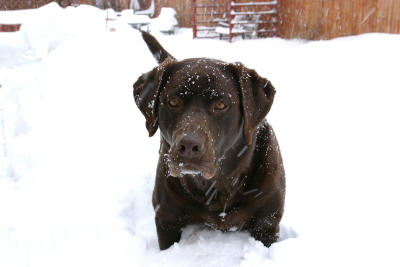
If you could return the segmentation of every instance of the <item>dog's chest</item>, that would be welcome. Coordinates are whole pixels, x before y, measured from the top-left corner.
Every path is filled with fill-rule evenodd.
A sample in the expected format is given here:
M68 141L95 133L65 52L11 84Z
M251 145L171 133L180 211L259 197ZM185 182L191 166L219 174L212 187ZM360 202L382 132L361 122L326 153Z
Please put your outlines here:
M209 210L207 215L202 223L214 229L224 231L239 231L243 229L245 225L249 220L248 214L238 214L236 206L227 207L220 205L214 205L209 208L214 210Z
M219 193L217 192L214 197L210 194L204 205L207 214L204 219L204 224L218 230L225 231L234 231L243 229L244 223L248 221L250 215L246 213L239 215L237 211L238 211L240 204L238 197L228 195L230 194Z

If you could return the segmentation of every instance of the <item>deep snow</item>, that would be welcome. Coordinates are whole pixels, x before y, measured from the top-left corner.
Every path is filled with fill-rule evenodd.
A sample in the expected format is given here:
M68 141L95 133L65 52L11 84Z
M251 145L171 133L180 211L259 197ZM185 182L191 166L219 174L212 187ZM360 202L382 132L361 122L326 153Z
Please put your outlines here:
M287 175L287 203L281 231L281 240L268 249L245 233L222 233L195 226L185 229L181 242L161 253L158 248L151 204L151 196L157 159L159 136L148 138L143 118L132 99L132 85L138 76L157 65L136 30L122 24L113 25L115 33L105 29L105 12L89 6L63 9L52 3L38 10L31 22L23 25L19 33L0 33L0 266L295 266L400 266L397 251L400 236L399 225L400 134L399 117L400 82L398 76L400 35L369 34L326 41L308 42L293 40L270 39L238 41L231 44L216 40L192 40L190 30L180 29L175 36L155 35L170 53L180 59L203 56L216 58L231 62L239 61L271 80L278 92L268 119L274 128L280 143Z

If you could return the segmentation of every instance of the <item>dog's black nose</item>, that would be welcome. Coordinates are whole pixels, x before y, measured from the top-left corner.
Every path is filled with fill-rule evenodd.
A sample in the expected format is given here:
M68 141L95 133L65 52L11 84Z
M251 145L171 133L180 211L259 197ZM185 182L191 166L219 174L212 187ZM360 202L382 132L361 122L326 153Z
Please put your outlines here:
M180 137L177 141L177 149L179 153L183 158L188 159L198 159L203 155L204 151L204 143L205 139L200 136L192 134L185 134Z

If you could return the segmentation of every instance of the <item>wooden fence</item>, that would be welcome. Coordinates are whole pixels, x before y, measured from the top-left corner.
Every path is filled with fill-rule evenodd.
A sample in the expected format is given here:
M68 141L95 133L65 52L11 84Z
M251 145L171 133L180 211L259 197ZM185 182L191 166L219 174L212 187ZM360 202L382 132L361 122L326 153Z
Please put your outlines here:
M296 38L312 40L325 39L329 39L342 36L355 35L370 32L400 33L400 0L278 0L278 14L277 35L283 38ZM178 12L178 17L179 25L183 27L191 27L191 0L156 0L156 10L158 11L165 6L172 7ZM225 2L228 6L229 0L214 0L217 3ZM261 0L248 0L255 2Z
M318 39L329 39L342 36L355 35L370 32L400 33L400 0L292 0L279 0L279 23L278 27L279 31L278 35L284 38L296 38L313 40Z
M179 25L179 27L191 27L192 11L191 0L154 0L155 4L155 16L159 15L162 7L173 7L177 14L177 18ZM145 5L144 9L150 6L152 0L148 0L147 5Z
M325 39L329 39L342 36L354 35L371 32L400 33L400 0L278 0L278 11L277 36L284 38L295 38L312 40ZM179 26L184 27L191 27L192 15L191 0L154 0L156 9L156 16L158 15L162 7L171 7L175 9L178 15ZM50 2L52 0L0 0L0 10L24 8L30 8L25 4L30 4L34 7L40 6L44 3ZM90 2L130 2L127 0L55 0L60 3L81 2L87 3ZM139 0L141 7L145 9L151 4L151 0ZM229 0L213 0L218 4L224 3L228 6ZM268 0L248 0L255 2ZM242 2L247 0L236 0ZM25 5L20 7L19 4ZM200 2L203 0L196 0Z

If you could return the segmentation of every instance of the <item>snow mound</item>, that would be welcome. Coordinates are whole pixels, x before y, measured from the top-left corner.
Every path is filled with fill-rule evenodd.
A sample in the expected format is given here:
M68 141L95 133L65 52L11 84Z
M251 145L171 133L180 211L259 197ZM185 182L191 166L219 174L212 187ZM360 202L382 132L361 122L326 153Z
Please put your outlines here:
M172 8L169 8L163 7L160 12L159 16L156 18L151 20L150 30L152 31L156 31L168 33L173 33L175 28L178 24L176 11Z
M22 25L20 31L26 43L35 57L40 58L45 56L56 48L61 43L66 40L78 37L83 35L92 34L96 32L103 31L105 26L104 12L96 8L87 5L79 6L79 8L69 7L64 10L54 2L37 9L37 16L33 17L28 21Z

